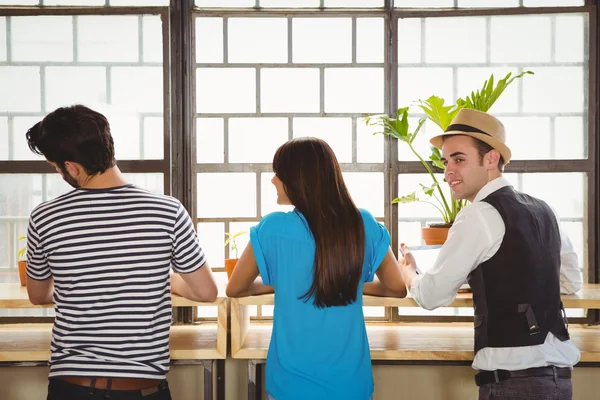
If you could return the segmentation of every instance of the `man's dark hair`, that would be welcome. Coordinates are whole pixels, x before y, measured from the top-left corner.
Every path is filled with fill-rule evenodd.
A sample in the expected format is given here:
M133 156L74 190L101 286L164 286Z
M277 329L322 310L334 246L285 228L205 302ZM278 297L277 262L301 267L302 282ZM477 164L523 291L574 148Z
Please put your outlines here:
M482 164L484 156L492 150L494 150L494 148L488 144L476 138L469 136L472 140L478 152L480 165ZM504 166L504 160L501 154L498 164L498 168L500 172L503 172ZM443 140L447 139L454 136L467 136L469 135L452 134L443 136Z
M66 161L78 163L83 167L88 175L94 175L105 172L109 168L115 166L116 162L114 155L114 143L110 131L110 125L105 116L83 105L75 105L71 106L58 108L28 130L26 136L29 148L35 153L42 155L49 161L56 163L60 169L64 167Z

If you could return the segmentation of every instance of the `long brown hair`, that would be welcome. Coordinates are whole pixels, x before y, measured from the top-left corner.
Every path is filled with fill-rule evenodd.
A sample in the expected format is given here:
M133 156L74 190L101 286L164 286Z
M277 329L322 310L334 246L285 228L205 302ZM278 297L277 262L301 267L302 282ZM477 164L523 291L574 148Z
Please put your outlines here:
M312 287L300 298L307 300L313 298L316 307L342 306L350 304L356 300L359 281L361 277L364 258L365 234L362 218L345 185L339 164L334 153L328 144L320 139L303 137L294 139L283 144L276 152L273 162L274 172L281 181L288 197L297 210L304 216L315 241L316 247Z

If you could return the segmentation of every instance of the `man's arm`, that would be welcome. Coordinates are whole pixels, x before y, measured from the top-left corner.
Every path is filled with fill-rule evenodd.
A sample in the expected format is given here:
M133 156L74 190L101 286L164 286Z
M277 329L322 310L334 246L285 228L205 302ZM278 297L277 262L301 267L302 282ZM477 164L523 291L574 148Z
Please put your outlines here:
M202 302L214 302L218 295L218 289L210 267L206 261L203 266L190 273L172 273L170 277L171 292L191 300Z
M226 293L228 297L243 297L271 293L275 292L273 286L265 285L259 275L259 271L252 244L248 243L235 267L227 286Z
M580 290L582 286L582 274L577 255L568 235L562 230L559 218L555 213L559 229L561 241L560 257L561 261L560 272L560 290L561 294L573 294Z
M500 246L505 230L504 224L498 211L488 204L483 202L476 202L461 211L450 230L448 237L439 254L432 268L422 276L416 274L416 263L409 251L399 261L399 266L411 295L420 306L428 310L432 310L452 303L459 289L465 282L470 272L474 270L477 266L494 255ZM403 251L409 250L405 246Z
M406 297L407 292L406 287L395 256L390 247L376 271L376 278L371 282L365 282L363 289L363 294L384 297L393 297L402 298Z
M28 296L32 304L37 305L45 305L53 303L53 294L54 292L53 277L43 280L36 280L31 278L27 275L27 288Z

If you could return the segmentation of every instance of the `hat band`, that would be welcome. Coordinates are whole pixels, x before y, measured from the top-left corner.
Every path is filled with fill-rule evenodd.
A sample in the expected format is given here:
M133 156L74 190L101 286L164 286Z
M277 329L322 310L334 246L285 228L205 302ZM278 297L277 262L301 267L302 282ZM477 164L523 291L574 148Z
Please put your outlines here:
M479 133L484 134L488 136L492 136L491 135L475 127L469 125L463 124L452 124L448 126L448 127L445 131L445 132L454 131L461 131L466 132Z

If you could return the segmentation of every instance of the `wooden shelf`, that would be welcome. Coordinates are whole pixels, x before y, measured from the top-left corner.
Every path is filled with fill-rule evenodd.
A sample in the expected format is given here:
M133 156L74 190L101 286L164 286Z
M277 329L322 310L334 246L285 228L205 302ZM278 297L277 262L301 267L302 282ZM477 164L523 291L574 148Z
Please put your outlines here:
M367 323L367 330L372 360L421 361L472 361L474 356L473 349L473 325L469 323L391 323L373 325ZM251 324L241 345L236 351L232 348L232 358L247 359L266 359L269 344L271 336L272 324ZM577 326L571 325L569 329L572 341L582 352L581 362L600 362L600 327Z
M577 294L571 295L562 295L561 298L564 304L565 308L579 308L600 309L600 284L584 284L581 290ZM363 306L383 306L406 307L419 307L416 302L412 297L400 298L378 297L372 296L363 296ZM269 295L253 296L238 299L240 305L274 305L274 294L267 294ZM472 293L458 293L453 303L447 307L473 307L472 297Z
M52 324L6 324L0 326L0 362L36 362L50 360L50 344L52 333ZM214 323L204 324L196 325L179 325L171 327L170 336L170 351L172 360L198 360L221 359L226 358L226 341L219 337L218 325Z

